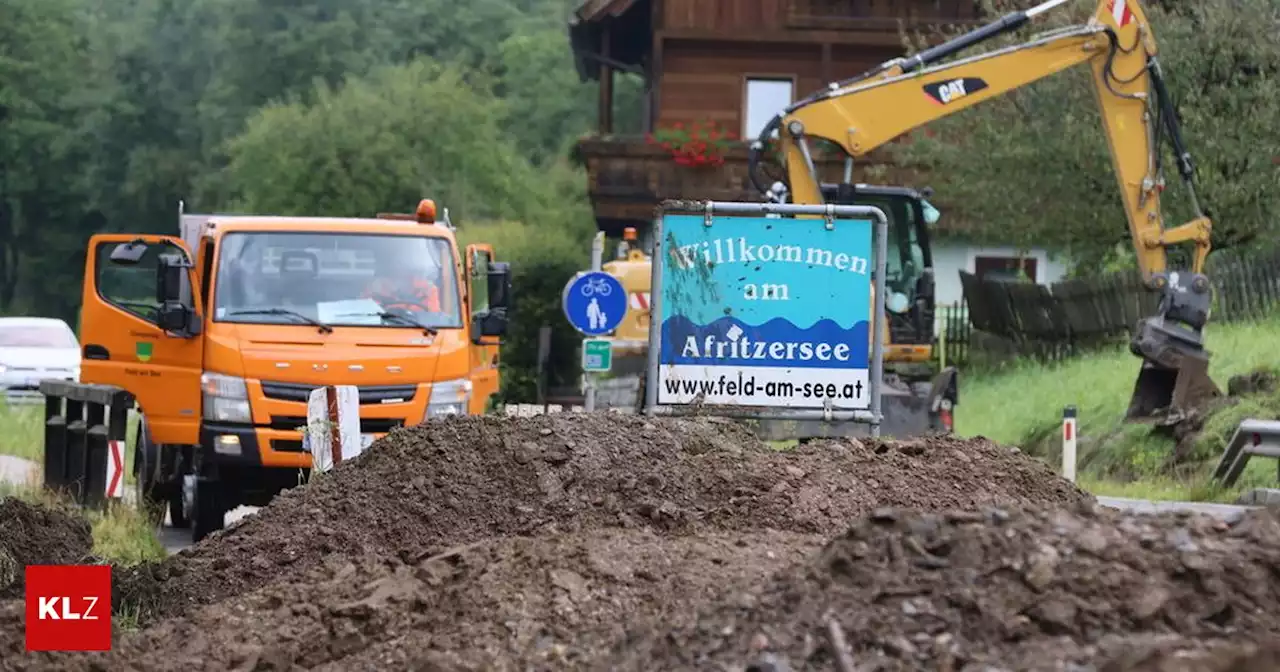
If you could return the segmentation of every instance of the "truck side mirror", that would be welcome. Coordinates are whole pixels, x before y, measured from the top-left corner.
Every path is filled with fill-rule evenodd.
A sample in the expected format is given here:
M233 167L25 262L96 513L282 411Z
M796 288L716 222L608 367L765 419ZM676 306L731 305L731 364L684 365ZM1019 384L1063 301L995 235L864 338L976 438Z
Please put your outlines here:
M158 257L156 298L159 305L157 320L157 325L166 332L178 334L188 337L198 334L200 325L195 319L194 308L183 303L183 285L186 269L190 266L181 254L165 254Z
M490 313L499 310L504 312L511 307L512 289L512 282L510 264L506 262L492 262L489 267L487 278L487 283Z
M194 314L191 309L176 301L162 303L159 309L157 319L157 325L163 330L171 333L188 334L191 330Z
M473 318L473 331L476 340L489 337L501 337L507 334L509 323L505 309L494 310Z
M156 300L162 305L172 302L180 302L182 295L182 282L185 269L184 261L177 255L161 255L158 260L157 271L157 290Z

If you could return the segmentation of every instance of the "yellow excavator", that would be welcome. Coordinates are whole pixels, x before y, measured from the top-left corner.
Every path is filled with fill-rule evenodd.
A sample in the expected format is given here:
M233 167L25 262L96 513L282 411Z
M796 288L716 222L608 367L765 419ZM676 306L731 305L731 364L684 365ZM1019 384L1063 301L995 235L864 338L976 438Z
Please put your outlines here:
M1161 296L1157 313L1136 324L1129 350L1142 359L1126 420L1167 424L1178 421L1205 399L1222 394L1207 374L1208 356L1202 337L1212 298L1204 267L1210 249L1211 221L1203 214L1194 189L1194 165L1179 128L1178 117L1161 71L1154 32L1138 0L1101 0L1087 23L1055 29L1015 45L954 59L968 48L1019 29L1071 0L1049 0L1030 9L1013 12L972 31L908 57L893 59L855 78L830 84L826 89L797 102L771 120L750 147L750 173L754 186L768 199L808 204L889 204L890 231L923 232L925 274L914 302L932 302L932 280L925 228L916 226L923 199L909 189L851 184L852 162L914 129L1078 65L1088 66L1140 271L1148 288ZM1190 222L1165 228L1160 196L1164 187L1162 142L1167 140L1196 215ZM913 385L911 395L924 399L925 420L895 422L892 397L886 397L885 423L908 428L889 435L913 434L913 427L935 428L939 407L955 403L955 376L938 375L927 390ZM845 181L837 184L822 184L811 150L815 140L838 145L846 154ZM786 184L765 184L759 173L765 148L775 137L784 158ZM1168 250L1185 244L1191 247L1189 269L1169 269ZM879 331L894 345L897 334L891 314ZM895 357L893 347L886 350L887 367ZM813 428L813 436L831 434L824 428Z

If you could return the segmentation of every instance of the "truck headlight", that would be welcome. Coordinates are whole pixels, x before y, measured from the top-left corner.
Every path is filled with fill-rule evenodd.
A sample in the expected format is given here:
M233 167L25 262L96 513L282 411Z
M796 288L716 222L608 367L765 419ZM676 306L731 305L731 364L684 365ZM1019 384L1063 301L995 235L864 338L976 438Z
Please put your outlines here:
M432 386L426 413L426 420L453 415L466 415L472 391L472 382L468 379L457 379L453 380L436 382Z
M204 372L201 377L203 418L208 421L238 423L249 423L252 419L248 398L247 387L243 378L235 377L214 373Z

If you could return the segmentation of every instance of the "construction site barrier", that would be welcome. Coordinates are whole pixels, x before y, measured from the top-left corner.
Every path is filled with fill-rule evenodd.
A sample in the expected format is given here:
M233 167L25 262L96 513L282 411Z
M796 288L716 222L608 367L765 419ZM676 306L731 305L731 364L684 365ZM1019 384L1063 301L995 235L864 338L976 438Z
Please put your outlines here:
M46 489L67 494L81 506L88 508L104 508L111 497L118 497L123 491L128 414L134 403L134 396L124 389L112 386L46 380L41 382L40 391L45 397L44 460L43 483Z

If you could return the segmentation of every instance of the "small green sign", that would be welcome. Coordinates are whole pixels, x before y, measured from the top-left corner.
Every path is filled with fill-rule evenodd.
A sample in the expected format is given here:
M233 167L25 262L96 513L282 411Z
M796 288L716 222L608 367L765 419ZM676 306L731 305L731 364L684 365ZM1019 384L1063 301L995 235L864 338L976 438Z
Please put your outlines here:
M583 342L583 351L582 369L587 372L606 372L611 369L612 357L611 341L606 339L588 339Z
M153 343L146 341L137 341L135 348L135 352L137 359L141 362L147 362L151 359L153 352Z

